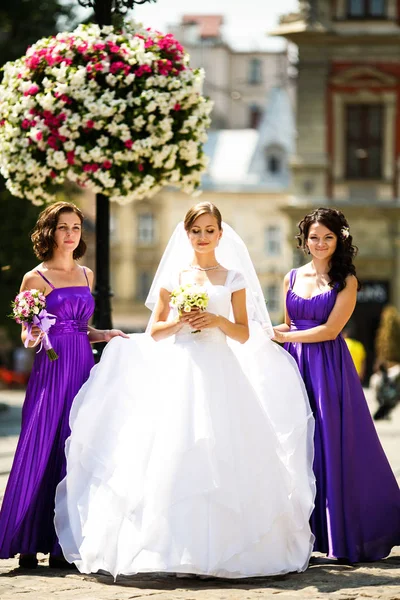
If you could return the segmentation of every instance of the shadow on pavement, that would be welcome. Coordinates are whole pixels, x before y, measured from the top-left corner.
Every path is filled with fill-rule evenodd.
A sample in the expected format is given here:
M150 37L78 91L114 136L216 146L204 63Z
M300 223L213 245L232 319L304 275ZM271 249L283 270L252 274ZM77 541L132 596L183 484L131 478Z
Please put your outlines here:
M74 579L79 578L88 581L110 586L128 588L162 590L166 591L179 589L183 590L228 589L255 590L270 589L278 593L285 590L297 591L311 586L320 592L331 593L340 590L384 586L396 586L399 579L394 575L393 570L400 568L400 556L393 556L374 563L361 563L354 566L338 565L336 561L324 558L313 558L313 563L305 573L295 573L278 576L242 579L221 579L217 578L201 579L196 577L188 578L178 578L171 574L157 573L132 576L118 576L116 583L110 575L102 574L82 575L74 571L50 569L44 565L39 565L38 569L32 570L16 568L6 573L1 573L0 578L26 576L34 577L63 578L74 575Z

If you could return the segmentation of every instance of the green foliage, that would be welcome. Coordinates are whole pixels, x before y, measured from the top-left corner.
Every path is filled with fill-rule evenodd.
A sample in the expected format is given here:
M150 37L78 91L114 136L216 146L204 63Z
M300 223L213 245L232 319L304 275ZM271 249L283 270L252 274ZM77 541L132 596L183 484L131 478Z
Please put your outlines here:
M375 343L376 345L376 353L378 361L400 362L400 316L397 310L394 306L388 305L383 309L379 326L377 331Z
M18 292L24 273L32 269L37 262L32 250L30 234L41 209L32 205L29 201L14 197L6 190L4 180L0 175L0 319L0 329L4 328L15 343L20 343L20 328L7 316L10 312L10 303ZM59 25L73 27L73 8L76 3L62 3L58 0L11 0L0 4L0 58L1 64L18 58L25 53L28 46L40 38L57 33Z
M1 3L0 10L0 59L3 64L8 61L16 59L25 54L27 47L42 37L46 37L56 33L60 26L73 27L74 15L75 2L61 2L57 0L10 0Z
M30 237L30 233L34 226L41 208L34 206L26 200L12 197L4 188L0 193L0 238L2 242L0 246L0 328L5 328L9 337L17 342L20 336L20 327L6 316L11 313L10 304L19 290L23 275L37 264L37 260L33 253Z

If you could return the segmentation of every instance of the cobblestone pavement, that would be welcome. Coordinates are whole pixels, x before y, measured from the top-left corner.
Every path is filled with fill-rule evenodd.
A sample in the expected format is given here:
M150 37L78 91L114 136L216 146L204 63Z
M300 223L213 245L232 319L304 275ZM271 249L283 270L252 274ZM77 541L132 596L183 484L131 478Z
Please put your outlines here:
M33 571L19 569L17 559L0 560L0 600L46 600L50 598L65 600L122 600L148 598L155 600L263 600L267 599L292 600L304 599L311 600L354 600L358 599L385 600L400 600L400 547L397 547L387 559L378 562L353 566L340 565L319 555L314 555L310 566L305 573L266 578L239 580L220 580L178 579L173 576L160 574L140 575L133 577L119 577L115 583L110 576L100 575L81 576L78 572L50 570L47 565L47 557L39 556L39 567ZM3 495L17 439L23 393L16 391L0 390L0 499ZM383 445L398 479L400 482L400 405L390 421L378 422L377 427ZM370 404L373 409L373 400L367 392Z

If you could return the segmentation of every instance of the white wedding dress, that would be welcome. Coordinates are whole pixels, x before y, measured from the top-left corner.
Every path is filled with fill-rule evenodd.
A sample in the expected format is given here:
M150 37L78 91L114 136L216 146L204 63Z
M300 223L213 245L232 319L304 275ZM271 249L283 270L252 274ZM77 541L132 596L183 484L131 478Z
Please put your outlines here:
M260 331L244 345L229 341L219 328L192 333L186 325L175 337L157 343L147 334L133 334L129 340L117 337L108 344L98 365L93 368L89 379L75 398L70 419L72 433L66 444L67 475L57 488L55 524L64 555L84 573L107 571L113 575L143 572L179 572L231 578L272 575L305 570L314 544L309 522L315 493L312 460L313 418L297 368L290 356ZM229 271L225 285L206 284L210 299L207 311L230 317L232 292L245 287L241 273Z

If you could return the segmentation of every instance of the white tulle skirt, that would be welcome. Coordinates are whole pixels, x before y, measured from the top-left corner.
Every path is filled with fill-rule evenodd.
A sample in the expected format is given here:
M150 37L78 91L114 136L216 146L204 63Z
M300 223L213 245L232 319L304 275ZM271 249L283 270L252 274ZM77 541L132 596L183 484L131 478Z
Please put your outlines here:
M314 544L309 524L315 492L312 464L313 418L297 368L291 358L259 330L245 346L227 344L224 336L191 334L177 343L155 342L145 334L113 339L74 402L70 420L72 433L66 444L67 475L57 488L55 525L65 557L85 573L103 570L113 575L143 572L180 572L233 578L270 575L305 570Z

